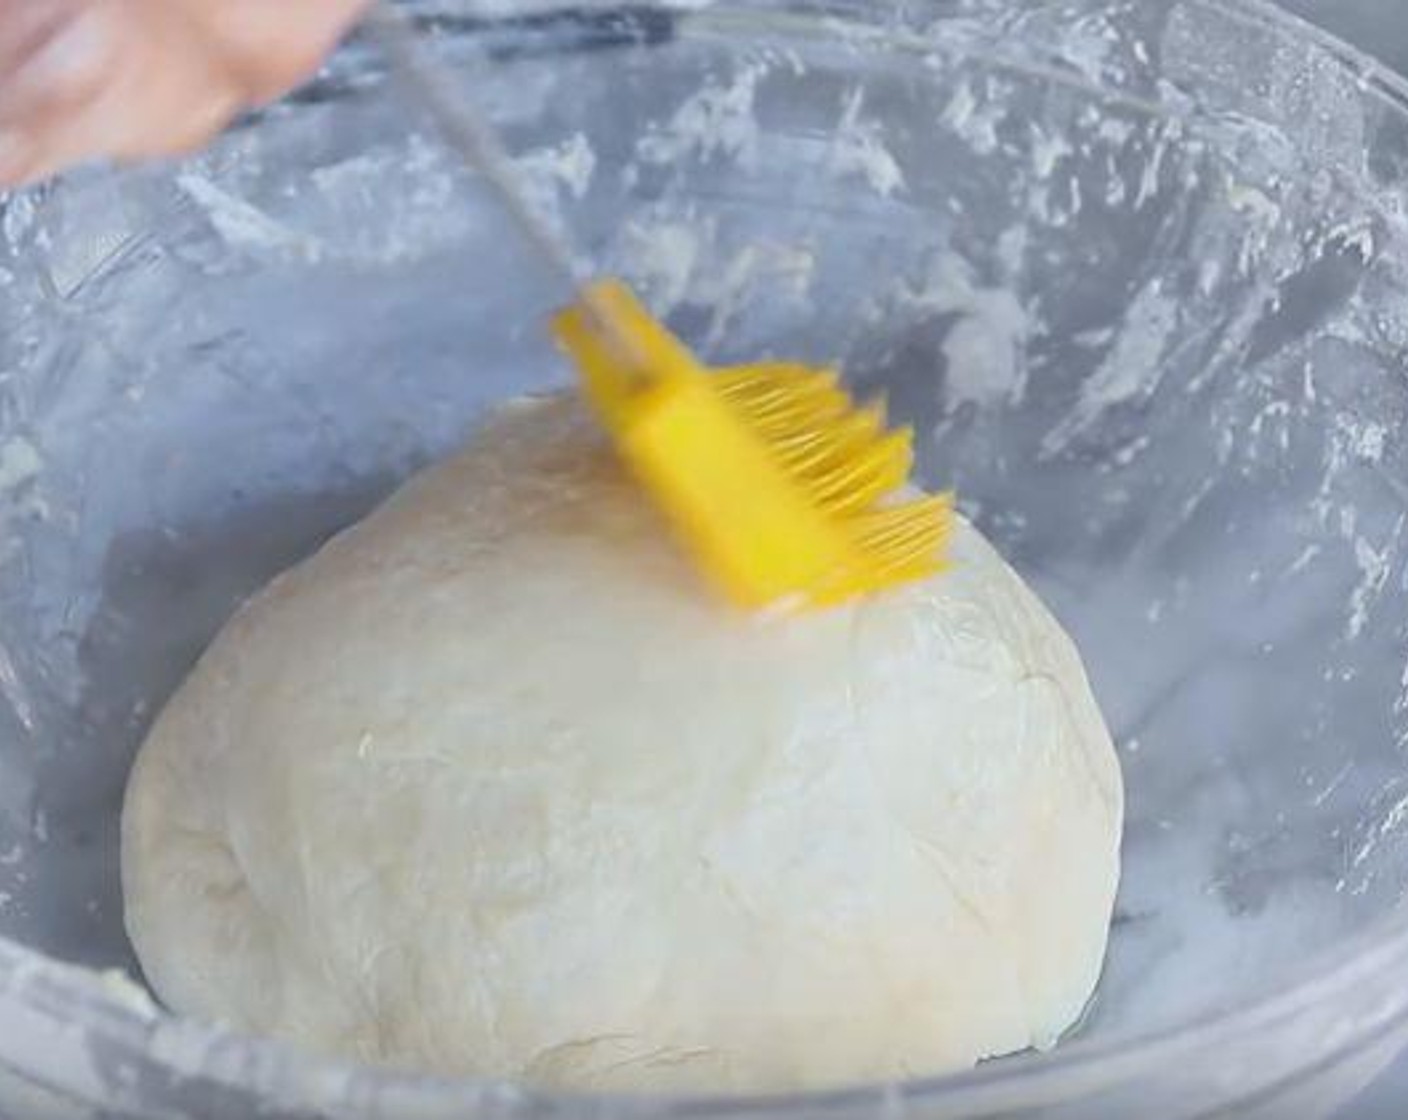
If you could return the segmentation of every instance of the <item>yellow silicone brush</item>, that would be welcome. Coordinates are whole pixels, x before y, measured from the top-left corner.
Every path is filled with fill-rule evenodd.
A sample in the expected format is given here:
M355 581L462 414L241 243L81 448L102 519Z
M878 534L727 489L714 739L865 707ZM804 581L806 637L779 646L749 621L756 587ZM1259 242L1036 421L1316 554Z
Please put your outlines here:
M618 281L582 283L571 254L527 202L496 136L458 99L452 83L419 53L413 32L402 16L384 5L374 5L367 21L410 88L432 113L451 145L493 186L528 239L579 296L554 322L556 336L577 365L585 394L635 475L679 533L705 574L734 602L745 607L821 607L941 571L953 516L951 496L917 496L904 493L912 464L912 436L908 430L888 430L880 407L857 407L832 373L793 363L771 362L714 370L705 366Z
M911 432L887 429L880 407L857 408L832 373L797 364L773 362L710 371L653 317L623 284L609 281L592 285L583 300L555 318L556 335L578 366L585 393L631 468L686 541L702 568L734 602L749 607L827 605L938 572L953 518L948 495L896 500L907 482L912 464ZM629 343L634 362L603 338L597 323L603 314Z

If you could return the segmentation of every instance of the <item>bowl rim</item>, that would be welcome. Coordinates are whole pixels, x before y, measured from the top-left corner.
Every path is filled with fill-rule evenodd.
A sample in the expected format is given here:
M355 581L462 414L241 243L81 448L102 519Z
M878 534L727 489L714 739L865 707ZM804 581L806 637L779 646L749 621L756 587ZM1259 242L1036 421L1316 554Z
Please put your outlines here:
M26 1027L53 1025L72 1037L75 1020L82 1029L79 1046L101 1041L115 1056L179 1085L207 1084L249 1095L249 1103L276 1109L345 1109L352 1101L368 1115L472 1115L478 1109L504 1117L676 1115L698 1117L824 1116L869 1104L916 1106L934 1104L979 1115L1079 1099L1085 1093L1126 1083L1152 1068L1176 1068L1192 1054L1223 1048L1318 1006L1334 1005L1336 996L1408 971L1408 904L1407 900L1340 945L1315 953L1291 982L1239 1004L1218 1006L1148 1031L1114 1032L1108 1039L1074 1038L1050 1054L1021 1053L945 1076L785 1095L561 1094L504 1081L429 1076L385 1070L300 1051L291 1044L172 1014L152 1003L115 990L102 973L68 964L0 935L0 1086L6 1074L66 1102L150 1108L150 1101L120 1099L129 1088L93 1075L86 1086L68 1074L76 1051L20 1037ZM1312 44L1355 78L1364 97L1379 96L1408 118L1408 77L1270 0L1190 0L1197 5ZM1339 1036L1336 1044L1309 1057L1300 1069L1344 1056L1365 1042L1408 1025L1407 991L1396 1008ZM676 9L683 14L719 3L753 7L759 0L646 0L642 8ZM852 0L830 0L829 19Z

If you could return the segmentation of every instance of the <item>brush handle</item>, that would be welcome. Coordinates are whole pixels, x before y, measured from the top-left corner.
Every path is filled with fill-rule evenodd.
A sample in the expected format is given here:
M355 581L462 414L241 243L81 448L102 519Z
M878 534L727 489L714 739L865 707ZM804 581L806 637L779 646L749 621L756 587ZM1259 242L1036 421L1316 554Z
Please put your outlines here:
M488 184L529 245L587 311L600 338L626 368L639 368L644 358L636 341L619 327L576 262L564 239L529 202L522 178L494 128L461 95L451 74L424 49L413 23L388 0L376 0L365 15L363 25L387 57L397 78L431 117L453 151Z
M397 78L431 116L450 148L489 185L529 245L574 294L584 287L585 279L562 237L530 203L520 175L493 127L459 94L451 74L422 47L418 33L410 20L387 0L372 4L362 25L373 36L388 59Z

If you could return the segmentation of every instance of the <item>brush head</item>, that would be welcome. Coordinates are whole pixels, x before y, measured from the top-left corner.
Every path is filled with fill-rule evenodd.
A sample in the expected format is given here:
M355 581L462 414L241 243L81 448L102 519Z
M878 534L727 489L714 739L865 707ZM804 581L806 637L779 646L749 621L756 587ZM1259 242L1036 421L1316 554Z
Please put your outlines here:
M618 281L593 284L578 302L554 317L554 333L577 366L584 392L628 464L688 546L705 574L736 604L753 609L779 606L822 607L940 572L953 517L951 495L911 497L905 493L912 464L912 432L888 428L882 407L858 407L832 372L795 363L773 362L709 370Z

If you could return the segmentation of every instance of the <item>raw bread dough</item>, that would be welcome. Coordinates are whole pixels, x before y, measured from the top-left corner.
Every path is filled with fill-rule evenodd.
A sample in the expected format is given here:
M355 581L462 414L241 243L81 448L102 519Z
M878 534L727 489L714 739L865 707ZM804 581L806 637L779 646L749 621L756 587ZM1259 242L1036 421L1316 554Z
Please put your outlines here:
M461 455L415 479L373 515L273 582L229 623L159 719L132 775L122 824L127 925L153 986L173 1008L365 1060L444 1073L504 1076L581 1089L786 1090L936 1073L1032 1045L1047 1047L1080 1015L1099 973L1116 880L1122 797L1116 758L1071 641L975 529L959 525L950 573L863 604L798 618L751 618L717 608L573 402L511 405Z

